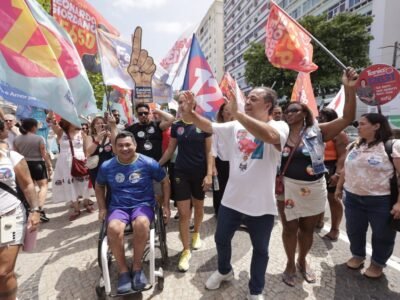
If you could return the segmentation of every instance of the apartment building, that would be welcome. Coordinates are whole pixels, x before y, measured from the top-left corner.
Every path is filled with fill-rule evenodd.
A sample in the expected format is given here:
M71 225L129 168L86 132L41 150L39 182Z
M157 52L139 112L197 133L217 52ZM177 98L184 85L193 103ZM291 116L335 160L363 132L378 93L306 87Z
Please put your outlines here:
M211 6L202 20L197 30L196 35L199 41L200 45L209 64L218 82L221 80L224 73L224 49L223 45L224 41L223 36L223 0L215 0Z

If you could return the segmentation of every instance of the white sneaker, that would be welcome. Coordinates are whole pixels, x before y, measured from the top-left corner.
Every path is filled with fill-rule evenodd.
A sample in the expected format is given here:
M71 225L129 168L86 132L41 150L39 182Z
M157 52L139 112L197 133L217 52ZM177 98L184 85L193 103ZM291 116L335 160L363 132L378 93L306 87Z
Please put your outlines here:
M254 295L248 294L247 299L250 300L265 300L264 294L263 296L262 294Z
M207 289L211 290L215 290L218 289L223 281L229 281L233 279L234 279L234 274L232 269L229 273L228 273L224 275L220 274L218 270L217 270L209 277L205 285Z

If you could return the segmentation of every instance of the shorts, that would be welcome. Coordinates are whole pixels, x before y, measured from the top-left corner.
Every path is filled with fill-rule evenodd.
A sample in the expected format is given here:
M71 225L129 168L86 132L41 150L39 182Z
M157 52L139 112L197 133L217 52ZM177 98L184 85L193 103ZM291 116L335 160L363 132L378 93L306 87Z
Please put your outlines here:
M3 215L6 216L16 216L16 227L15 240L7 243L0 244L0 248L3 247L8 246L19 245L23 245L26 229L26 222L27 218L26 215L26 211L22 203L20 203L17 208Z
M178 170L175 170L174 178L172 183L174 191L174 200L177 201L187 200L193 198L200 200L204 200L205 194L202 186L205 175L194 174L194 172L191 174L187 174L182 172Z
M126 224L129 224L133 222L137 217L141 216L145 216L150 221L148 222L152 222L154 218L154 210L152 207L146 206L142 206L140 207L129 209L115 209L110 212L107 218L107 222L109 223L113 220L118 220Z
M338 161L325 161L324 163L328 171L329 172L325 173L325 177L327 185L327 188L328 193L334 193L336 189L336 186L328 186L329 185L330 177L334 175L336 172L336 162Z
M27 161L28 166L30 171L31 176L33 180L37 181L41 180L46 179L48 178L46 166L44 161Z

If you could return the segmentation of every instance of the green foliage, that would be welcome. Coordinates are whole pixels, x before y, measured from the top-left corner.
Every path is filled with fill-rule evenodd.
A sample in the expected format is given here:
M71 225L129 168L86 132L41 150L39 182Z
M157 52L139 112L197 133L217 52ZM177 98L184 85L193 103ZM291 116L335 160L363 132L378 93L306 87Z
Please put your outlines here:
M37 0L37 1L50 15L51 5L51 0Z
M369 42L374 38L369 34L368 29L372 22L372 17L348 13L343 13L328 21L326 15L314 16L306 16L299 22L346 65L350 65L358 69L364 68L370 64L368 56ZM278 69L271 65L265 55L265 46L262 44L253 43L249 49L244 53L244 60L247 62L245 75L248 83L253 86L262 85L270 86L276 81L274 88L280 96L290 96L297 75L297 71ZM328 54L313 42L314 50L314 61L320 68L311 74L311 78L316 96L321 95L323 96L333 90L338 90L340 85L341 69Z

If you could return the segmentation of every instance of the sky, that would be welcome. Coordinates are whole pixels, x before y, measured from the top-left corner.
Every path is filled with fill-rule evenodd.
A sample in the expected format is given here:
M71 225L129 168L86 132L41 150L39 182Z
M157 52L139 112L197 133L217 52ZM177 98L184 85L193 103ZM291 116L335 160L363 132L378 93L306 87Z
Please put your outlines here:
M137 25L143 27L142 42L142 48L146 49L153 58L158 62L166 55L177 39L189 26L193 26L199 24L213 2L213 0L87 0L115 27L120 31L121 35L130 40L130 37Z

